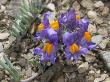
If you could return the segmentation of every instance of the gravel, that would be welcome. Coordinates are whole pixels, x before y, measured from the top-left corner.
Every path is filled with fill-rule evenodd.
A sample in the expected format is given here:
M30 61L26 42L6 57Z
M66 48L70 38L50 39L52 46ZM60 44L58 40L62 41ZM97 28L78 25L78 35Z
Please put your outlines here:
M76 82L74 81L81 82L100 82L98 81L105 82L110 82L110 78L106 72L105 71L109 72L103 67L106 67L109 71L110 69L110 51L107 49L110 49L109 43L110 39L108 36L109 34L108 27L109 29L110 22L107 21L110 21L110 12L109 8L104 2L97 0L82 0L80 3L80 5L76 0L73 4L72 2L75 0L65 0L60 6L59 4L63 1L61 0L54 1L56 0L54 0L50 2L48 1L47 6L48 8L56 13L58 13L55 11L61 12L65 12L70 7L70 3L72 4L72 8L75 8L76 14L80 14L82 16L80 17L85 17L90 19L90 22L88 30L93 35L95 35L92 37L92 41L96 43L100 48L97 48L97 51L101 53L100 55L102 59L103 60L99 60L96 56L100 53L89 53L86 57L85 55L84 59L81 57L75 67L73 65L71 66L65 66L64 70L62 70L60 71L64 73L64 74L57 78L56 79L55 81L58 82L65 82L65 80L68 82ZM16 39L15 37L10 36L9 32L10 31L6 29L9 28L8 29L12 26L5 26L9 24L7 23L13 21L8 19L11 15L11 17L15 17L21 4L21 0L11 0L9 4L8 0L0 0L0 21L1 19L0 26L0 59L4 62L5 62L3 58L4 53L4 49L9 48L11 48L10 47ZM16 54L16 56L15 57L12 53L7 55L10 57L11 60L12 57L15 58L12 62L15 66L19 73L23 75L22 79L25 79L30 80L28 79L27 78L31 77L33 72L32 68L35 68L34 72L36 72L36 68L38 68L34 66L29 64L28 61L29 60L35 59L29 49L29 52L25 53L26 54L20 53L21 58L17 58L19 53L14 52L16 51L10 51ZM0 80L3 80L0 82L10 82L6 80L9 79L9 75L8 77L4 72L0 70ZM52 74L51 69L50 70L47 74L46 72L46 77L47 77L51 76L48 74ZM37 82L36 78L34 81L30 81L33 82ZM58 3L58 7L57 8L56 2ZM34 73L36 74L36 76L34 76L34 79L38 74ZM25 49L27 47L26 45ZM53 67L52 71L54 69ZM8 1L8 5L7 3ZM101 48L101 50L99 49ZM31 50L33 50L32 48ZM103 63L104 61L104 65ZM2 68L1 66L0 68ZM45 71L47 71L46 69ZM33 79L33 77L31 78ZM53 80L52 82L54 82ZM108 22L105 22L106 21ZM55 78L55 75L54 76ZM5 77L7 78L4 78Z

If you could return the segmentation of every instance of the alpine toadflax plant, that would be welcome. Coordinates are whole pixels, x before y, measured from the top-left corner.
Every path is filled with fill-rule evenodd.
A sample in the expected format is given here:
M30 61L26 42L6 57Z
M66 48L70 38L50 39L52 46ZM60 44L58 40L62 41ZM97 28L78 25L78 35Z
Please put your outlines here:
M80 18L80 16L79 15L74 12L76 11L69 9L66 13L62 13L58 18L55 18L55 14L54 16L53 12L48 12L44 13L43 18L42 16L41 23L38 25L36 25L36 32L34 38L35 43L39 43L37 44L34 50L34 55L40 56L39 57L39 61L42 63L47 62L51 62L53 64L58 61L58 55L59 51L65 52L60 55L62 60L64 61L67 60L67 61L70 60L77 62L78 58L82 55L84 55L88 54L89 50L95 50L96 44L92 42L91 41L92 36L91 35L88 31L89 20L85 18Z

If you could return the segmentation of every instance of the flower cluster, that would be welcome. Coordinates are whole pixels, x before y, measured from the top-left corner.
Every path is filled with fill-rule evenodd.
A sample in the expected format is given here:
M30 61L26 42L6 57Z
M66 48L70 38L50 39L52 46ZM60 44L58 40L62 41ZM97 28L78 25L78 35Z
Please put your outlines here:
M39 42L40 44L39 44L40 46L35 47L34 51L34 55L36 55L40 56L40 61L41 63L50 61L53 65L57 60L57 52L60 50L59 45L63 45L63 49L64 55L61 55L63 60L74 60L76 63L78 59L81 55L87 55L89 50L94 50L95 48L95 43L91 42L91 34L87 31L89 23L88 19L84 18L80 18L80 16L75 13L75 11L70 9L65 13L62 14L56 18L55 17L54 13L50 12L48 12L44 13L43 18L42 16L41 23L37 26L36 27L36 31L35 36L34 38L35 42ZM40 45L41 43L43 45Z

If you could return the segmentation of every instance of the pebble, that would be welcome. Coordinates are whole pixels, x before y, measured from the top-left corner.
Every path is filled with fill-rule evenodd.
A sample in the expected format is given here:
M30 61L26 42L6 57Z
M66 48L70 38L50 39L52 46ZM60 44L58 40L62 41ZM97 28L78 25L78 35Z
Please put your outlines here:
M6 4L7 0L0 0L0 4L3 4L1 5Z
M108 78L106 78L105 81L102 82L110 82L110 77Z
M104 79L108 77L108 75L107 74L101 74L101 80L106 80Z
M88 62L84 62L86 63L82 63L78 68L78 72L80 73L83 73L87 71L89 67L89 66Z
M3 56L6 54L3 52L1 52L0 55L0 60L4 63L6 63L6 61L5 61ZM1 66L0 64L0 68L4 68Z
M92 33L96 33L97 31L96 26L91 24L89 24L88 29L89 32Z
M86 82L94 82L94 76L90 75L91 76L86 76Z
M75 1L72 6L75 10L76 12L80 10L80 8L81 8L79 3L76 1Z
M95 78L94 82L98 82L103 81L99 78Z
M96 70L96 73L94 75L95 78L99 78L101 74L99 72L98 74Z
M98 35L92 37L92 42L96 43L97 44L98 44L102 41L103 37L104 36Z
M94 62L96 58L95 56L90 55L86 55L85 58L86 62Z
M8 33L0 33L0 40L4 40L8 38L10 34Z
M27 60L24 58L19 58L19 63L21 67L26 67L27 64Z
M107 39L102 40L102 42L98 45L103 49L105 49L107 45L107 44L109 41L108 37Z
M106 74L101 74L101 77L97 78L95 78L94 82L100 82L101 80L101 82L107 78L109 76Z
M0 70L0 82L4 77L4 71L2 70Z
M0 82L9 82L7 80L3 80Z
M90 70L89 73L90 75L94 75L96 73L92 70Z
M65 82L65 78L63 76L60 76L57 81L56 81L55 82ZM54 82L54 81L53 81Z
M16 70L20 73L21 71L21 67L19 66L15 66Z
M110 70L110 51L102 51L101 54L101 56L103 60L107 66L107 69Z
M97 1L94 5L94 7L99 8L102 10L104 7L104 3L101 1Z
M100 17L96 17L95 21L97 24L101 24L105 21L102 20L104 19Z
M6 9L6 7L2 5L1 4L0 13L1 13L5 11Z
M104 7L103 11L102 11L101 15L105 17L109 15L109 11L110 11L108 7Z
M76 77L76 73L74 72L70 75L70 79L74 79Z
M107 37L108 35L108 30L104 28L100 28L98 31L98 33L104 37Z
M110 41L109 41L106 46L106 48L110 50Z
M4 41L3 44L4 45L4 49L8 49L11 45L12 44L8 41L10 40L6 41Z
M28 68L26 71L26 76L29 77L32 75L32 71L31 68Z
M81 4L84 8L91 9L93 8L93 2L90 0L82 0L81 3Z
M34 55L31 53L27 53L29 54L23 54L23 57L28 60L32 58Z
M87 14L90 19L96 19L97 15L98 14L94 11L90 10L90 12L89 10Z
M0 43L0 53L3 52L3 46L1 42Z
M47 3L47 8L53 11L55 11L55 5L53 3L49 3L48 5Z
M16 39L16 37L12 36L10 36L9 39L10 44L12 44Z
M2 52L0 54L0 59L2 62L6 62L5 61L3 57L5 54L6 53Z

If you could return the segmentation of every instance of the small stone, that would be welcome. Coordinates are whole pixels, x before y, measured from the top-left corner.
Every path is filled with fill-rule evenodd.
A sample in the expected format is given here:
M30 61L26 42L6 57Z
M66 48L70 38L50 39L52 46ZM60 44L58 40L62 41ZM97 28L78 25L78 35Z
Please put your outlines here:
M94 5L94 7L99 8L102 10L104 7L104 3L101 1L97 1Z
M95 78L94 82L100 82L102 80L99 78Z
M27 64L27 60L24 58L19 58L19 63L21 67L26 67Z
M102 24L104 22L102 18L100 17L96 17L95 22L98 24Z
M102 11L101 15L106 17L107 16L109 15L109 11L110 11L108 7L104 7L103 11Z
M26 76L29 77L33 74L32 73L31 67L27 69L26 72Z
M90 0L82 0L81 3L81 4L84 8L91 9L93 8L93 2Z
M94 75L95 73L92 69L91 71L90 69L89 74Z
M110 82L110 77L108 78L106 78L105 81L102 82Z
M80 73L83 73L87 71L89 67L89 66L88 62L84 62L86 63L82 63L78 68L78 72Z
M76 73L74 72L70 75L70 79L74 79L76 77Z
M0 53L3 52L3 46L1 42L0 43Z
M101 79L102 81L106 79L105 78L109 77L108 76L107 74L101 74Z
M97 78L101 77L100 76L100 70L96 70L98 71L95 71L95 75L93 75Z
M0 0L0 5L3 4L1 5L6 4L7 0Z
M109 41L106 46L106 48L110 50L110 41Z
M34 55L31 53L27 53L29 54L23 54L23 57L28 60L32 58Z
M105 64L107 65L107 69L110 70L110 51L102 51L101 54L101 56Z
M103 37L101 35L97 35L92 37L92 42L96 43L97 44L98 44L102 41Z
M86 82L94 82L94 76L90 75L91 76L86 76Z
M6 7L2 5L1 6L0 13L4 12L6 9Z
M90 10L90 12L89 10L87 14L90 19L96 19L97 15L98 14L94 11Z
M10 34L8 33L0 33L0 40L4 40L8 38Z
M101 80L101 82L107 78L109 76L106 74L101 74L101 77L95 79L94 82L100 82Z
M94 62L96 58L95 56L90 55L86 55L85 58L86 62Z
M89 24L88 29L89 32L92 33L96 33L97 32L96 27L95 25Z
M2 70L0 70L0 82L4 77L4 71Z
M80 9L80 5L76 0L73 4L73 6L72 7L76 10L74 11L79 11Z
M3 80L0 82L9 82L7 80Z
M4 49L8 49L11 45L12 44L8 41L5 41L4 43L3 41Z
M58 82L65 82L65 80L63 76L60 76L57 81ZM56 81L55 80L55 82L56 82Z
M105 49L107 44L109 41L108 37L107 39L102 40L100 44L98 45L103 49Z
M77 68L75 66L67 65L69 66L65 66L63 70L63 72L69 73L74 72Z
M7 61L5 61L3 56L6 54L3 52L1 52L0 55L0 60L5 63Z
M48 5L47 3L47 8L53 11L55 11L55 5L53 3L49 3Z
M16 37L12 36L10 36L9 39L10 44L12 44L16 39Z
M107 37L108 35L108 30L104 28L100 28L98 31L98 33L104 37Z

